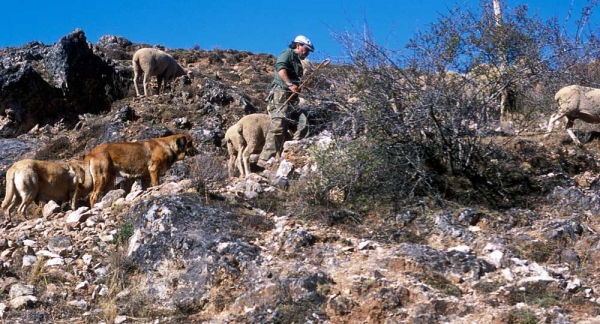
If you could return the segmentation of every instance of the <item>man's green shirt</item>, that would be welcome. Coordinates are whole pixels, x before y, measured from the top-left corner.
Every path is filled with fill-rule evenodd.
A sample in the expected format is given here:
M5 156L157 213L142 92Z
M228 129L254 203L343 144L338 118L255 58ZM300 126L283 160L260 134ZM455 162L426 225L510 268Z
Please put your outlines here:
M278 57L275 64L275 76L272 85L278 85L285 89L288 89L288 87L283 81L277 72L282 69L286 69L291 82L295 84L299 84L300 80L303 75L303 68L301 62L300 56L292 49L288 48L282 52Z

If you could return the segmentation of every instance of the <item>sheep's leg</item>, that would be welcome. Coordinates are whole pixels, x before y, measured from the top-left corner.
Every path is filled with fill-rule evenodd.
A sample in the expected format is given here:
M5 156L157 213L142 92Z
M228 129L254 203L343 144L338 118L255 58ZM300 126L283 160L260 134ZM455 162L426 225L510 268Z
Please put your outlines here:
M248 147L244 148L242 161L243 163L244 174L245 176L251 173L250 170L250 165L249 161L251 153L251 150L249 150L250 146L246 146Z
M143 82L144 92L144 96L146 96L148 95L147 90L150 79L150 73L144 72Z
M229 178L233 178L233 170L234 166L236 163L236 155L232 154L230 154L228 164L228 170Z
M249 162L250 156L256 145L252 138L251 140L244 141L240 151L241 153L240 155L242 159L244 174L246 176L251 173L250 170L250 164Z
M564 116L564 115L560 113L557 113L551 116L547 126L547 131L545 135L543 136L545 137L549 136L553 129L554 125L555 122L561 118L565 117Z
M161 75L157 76L157 84L158 82L157 94L160 94L162 89L162 93L164 93L165 92L163 86L166 81ZM162 81L164 80L165 82Z
M162 93L165 93L172 88L170 88L171 79L165 77L163 80L163 86Z
M566 130L569 135L575 144L579 146L582 146L582 144L579 140L574 133L572 129L574 122L574 120L567 117L568 119L566 126Z
M134 71L134 85L136 93L136 97L137 95L139 98L140 94L138 88L138 80L139 76L137 71Z
M247 172L245 166L246 166L246 162L244 159L243 155L243 151L245 148L246 147L242 147L238 150L238 154L236 160L236 166L240 174L240 177L243 178L248 174L249 174L248 170Z

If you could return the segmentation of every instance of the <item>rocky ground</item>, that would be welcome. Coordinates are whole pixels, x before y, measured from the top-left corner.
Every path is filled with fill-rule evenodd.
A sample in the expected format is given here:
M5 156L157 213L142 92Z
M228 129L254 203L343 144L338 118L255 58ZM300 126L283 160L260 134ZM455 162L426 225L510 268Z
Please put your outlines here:
M597 169L599 142L593 139L581 149L568 142L566 133L557 133L545 139L538 135L505 137L507 150L526 156L520 167L534 174L544 194L531 201L530 207L502 210L446 204L442 206L426 199L399 210L371 210L358 215L346 210L306 218L307 189L301 183L315 166L308 157L311 149L328 146L336 137L325 129L303 140L286 142L284 162L242 178L227 178L227 155L221 141L226 129L246 113L265 110L264 96L272 75L273 56L235 51L173 50L169 51L193 73L193 79L179 78L170 93L136 99L130 81L130 57L139 46L121 38L108 37L89 48L117 71L114 84L123 84L106 111L75 112L76 119L66 113L62 122L42 124L0 141L2 172L15 161L26 157L55 160L80 157L102 142L143 140L181 131L192 135L201 154L176 163L155 187L142 191L137 185L129 194L120 189L109 192L93 209L86 206L74 210L52 202L29 210L27 219L4 215L0 230L0 318L7 323L446 323L600 323L600 280L595 262L600 242ZM30 44L21 48L0 50L4 77L12 67L29 61L39 71L46 67L36 56L53 51L43 44ZM12 113L5 107L1 123L5 132L18 132ZM2 98L6 98L11 78L5 78Z

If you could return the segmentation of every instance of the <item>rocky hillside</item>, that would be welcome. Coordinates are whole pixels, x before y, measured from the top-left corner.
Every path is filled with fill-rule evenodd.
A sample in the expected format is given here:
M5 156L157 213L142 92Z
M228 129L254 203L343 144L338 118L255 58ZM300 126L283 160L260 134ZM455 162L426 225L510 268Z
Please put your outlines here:
M176 133L190 133L200 154L176 163L162 179L160 185L143 191L137 184L130 193L118 188L105 194L99 205L71 210L69 204L50 203L29 209L27 217L3 215L0 230L0 318L7 323L492 323L600 323L600 279L595 260L600 250L600 213L596 162L600 145L596 139L579 148L563 140L567 134L557 133L545 140L538 136L506 138L505 149L524 158L513 167L529 171L543 195L532 196L529 206L502 210L438 202L425 198L415 204L393 209L380 208L358 212L344 209L309 214L305 211L311 192L301 182L319 167L311 161L309 151L335 143L336 123L332 116L331 97L340 103L349 101L333 92L332 75L341 66L331 66L319 71L314 92L307 92L306 99L322 119L313 124L310 137L286 143L282 163L240 179L227 177L227 154L222 142L226 129L247 113L266 111L264 98L272 77L275 56L230 50L166 50L193 73L175 80L170 93L137 98L132 83L131 58L136 49L150 45L133 43L121 37L105 36L95 45L87 41L83 31L77 30L53 44L30 43L18 48L0 48L0 165L3 175L11 164L20 159L62 160L81 157L101 142L140 141ZM4 197L5 176L0 187Z

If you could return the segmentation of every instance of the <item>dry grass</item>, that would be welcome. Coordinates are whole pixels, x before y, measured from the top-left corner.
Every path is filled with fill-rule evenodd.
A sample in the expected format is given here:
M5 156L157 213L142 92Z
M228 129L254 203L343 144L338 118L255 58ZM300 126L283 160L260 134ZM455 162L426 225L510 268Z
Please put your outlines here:
M30 271L29 274L28 282L32 284L37 284L42 283L47 284L47 271L45 267L46 259L46 258L41 255L37 257L37 261L33 266Z
M506 313L502 319L501 318L502 323L511 324L535 324L539 323L539 319L531 309L525 308L519 309L513 309Z
M207 196L211 188L211 184L216 183L225 183L228 179L228 174L224 158L217 156L206 154L200 154L190 159L186 160L190 167L189 178L193 181L198 192Z
M264 215L251 214L249 215L242 215L241 221L242 227L256 231L261 232L265 232L274 229L274 222L272 218Z
M114 249L114 252L110 254L108 262L110 266L110 270L103 279L103 283L108 290L107 294L98 298L98 305L102 312L98 315L100 320L111 324L118 315L125 315L141 318L148 316L149 312L147 305L147 296L141 295L137 292L133 292L136 287L132 285L132 278L136 276L137 271L137 267L127 260L126 253L129 234L132 230L131 222L125 222L119 230L120 235L117 239L117 244ZM126 301L119 299L118 294L126 290L131 290L130 297L126 297Z

